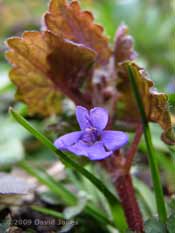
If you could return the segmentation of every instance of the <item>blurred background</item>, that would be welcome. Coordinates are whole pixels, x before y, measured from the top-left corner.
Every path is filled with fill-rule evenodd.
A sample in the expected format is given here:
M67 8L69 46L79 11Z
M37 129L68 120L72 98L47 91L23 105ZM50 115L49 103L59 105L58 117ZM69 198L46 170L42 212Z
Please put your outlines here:
M82 0L80 2L83 8L90 10L94 13L96 22L103 25L112 45L117 27L122 23L128 24L129 32L134 38L135 42L135 48L138 53L138 62L150 73L151 77L155 82L155 85L160 92L165 92L169 94L169 107L172 113L175 113L175 26L174 22L175 10L175 0ZM37 166L44 166L49 167L55 160L51 152L44 148L9 116L8 111L9 106L14 106L19 112L25 116L27 115L27 110L25 105L21 103L16 103L14 99L15 87L9 80L8 75L10 67L5 58L4 53L6 49L5 40L12 36L20 36L23 31L30 30L40 30L42 23L42 15L47 10L48 4L48 0L0 0L0 94L0 171L11 171L15 163L25 158ZM165 194L170 195L175 192L175 155L160 139L161 129L157 126L151 126L154 143L158 155L159 165L163 170L162 174ZM47 134L52 138L55 138L49 132L49 127L50 123L56 122L57 119L50 118L42 120L38 118L26 117L39 129ZM135 169L145 171L145 174L140 174L149 186L151 179L147 176L148 170L147 162L143 159L138 159L140 166L135 165ZM69 114L64 116L58 120L63 121L64 131L72 131L64 121L71 119ZM140 145L140 154L145 154L145 145L143 141ZM137 180L137 189L147 191ZM172 114L172 119L175 125L175 118ZM152 195L149 201L151 202Z

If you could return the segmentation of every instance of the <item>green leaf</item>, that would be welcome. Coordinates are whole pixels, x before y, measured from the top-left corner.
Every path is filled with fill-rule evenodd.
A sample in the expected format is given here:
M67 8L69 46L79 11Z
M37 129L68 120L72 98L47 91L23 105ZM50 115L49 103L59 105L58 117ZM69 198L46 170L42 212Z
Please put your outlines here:
M145 226L145 233L166 233L165 225L160 222L156 219L153 219L146 221Z
M168 233L175 233L175 214L173 215L172 215L168 218L167 223L167 225Z
M31 133L40 141L57 155L61 161L65 164L65 166L71 167L77 171L84 176L98 188L104 195L110 204L111 210L114 216L118 215L116 219L115 217L115 222L117 226L120 230L124 230L127 229L126 219L125 218L123 210L118 200L114 194L109 191L105 185L97 178L92 174L85 169L76 162L75 162L69 158L66 154L58 150L57 149L49 139L39 132L28 122L18 113L11 108L10 111L13 117L25 128Z

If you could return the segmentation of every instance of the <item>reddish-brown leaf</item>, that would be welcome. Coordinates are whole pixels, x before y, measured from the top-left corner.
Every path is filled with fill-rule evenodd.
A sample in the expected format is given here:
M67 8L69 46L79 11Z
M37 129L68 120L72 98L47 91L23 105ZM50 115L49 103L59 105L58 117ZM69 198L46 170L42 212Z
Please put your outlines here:
M126 25L122 24L121 24L118 29L116 33L116 37L114 51L114 55L116 64L120 62L123 62L127 60L133 60L137 57L137 53L134 50L133 40L132 36L128 35L128 29Z
M87 48L80 44L75 43L68 40L64 40L60 37L54 35L46 31L45 36L48 44L52 47L52 51L48 56L47 60L49 64L49 69L50 77L55 84L59 87L69 88L73 90L78 90L87 79L91 73L93 69L93 65L95 62L96 57L96 53L92 50Z
M17 99L25 102L29 107L29 111L32 115L37 113L46 116L54 113L58 113L61 109L61 99L62 97L59 90L63 93L67 95L75 101L74 96L73 90L74 86L78 87L79 80L93 62L95 58L94 52L84 47L63 39L59 36L55 36L49 32L25 32L22 38L10 38L7 42L10 49L7 53L7 57L10 63L13 64L13 68L10 73L10 77L17 87ZM72 85L75 81L76 85Z
M78 1L75 0L68 4L66 0L51 0L50 4L49 11L45 16L45 20L47 28L57 35L61 35L65 38L78 43L82 44L87 47L93 49L97 54L97 62L101 64L106 64L111 54L111 51L108 45L108 40L103 34L103 29L100 25L94 24L93 20L94 20L92 13L88 11L81 11Z
M140 68L136 64L132 63L131 65L134 73L139 90L145 110L146 115L149 121L158 123L164 131L163 131L162 135L162 139L165 143L170 144L175 144L175 136L172 127L171 119L170 114L168 110L168 98L166 94L160 93L154 88L154 84L152 80L148 78L148 76L144 69ZM120 104L123 103L123 112L121 116L121 119L126 121L130 123L137 123L141 121L140 115L131 86L128 76L126 64L118 65L118 82L117 86L120 93Z

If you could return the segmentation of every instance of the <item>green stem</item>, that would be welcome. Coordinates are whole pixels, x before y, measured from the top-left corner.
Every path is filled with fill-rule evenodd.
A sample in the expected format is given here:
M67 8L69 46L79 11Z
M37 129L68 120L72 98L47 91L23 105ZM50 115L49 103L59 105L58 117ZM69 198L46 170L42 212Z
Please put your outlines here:
M143 104L135 78L137 74L137 71L132 68L131 64L128 64L128 73L131 84L138 106L141 116L143 124L144 134L146 144L148 153L148 158L151 170L152 177L155 194L156 201L159 218L161 222L165 223L167 218L167 214L164 199L163 192L159 175L159 172L156 158L155 157L155 152L152 141L151 136L150 130L147 118L145 112Z

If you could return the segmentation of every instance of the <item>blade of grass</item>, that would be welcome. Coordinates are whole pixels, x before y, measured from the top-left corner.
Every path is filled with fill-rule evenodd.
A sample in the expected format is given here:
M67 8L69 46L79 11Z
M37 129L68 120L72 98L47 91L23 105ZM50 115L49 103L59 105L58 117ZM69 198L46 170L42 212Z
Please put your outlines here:
M52 210L48 208L43 207L34 205L30 206L31 209L38 212L51 216L56 217L54 218L65 219L64 214L61 213L57 211Z
M152 177L154 189L158 213L160 221L164 223L166 222L167 216L165 204L164 199L163 192L159 175L159 172L156 158L155 156L155 152L152 141L151 136L149 125L147 119L142 101L141 96L139 92L135 78L137 74L137 71L129 64L127 65L128 69L128 73L130 81L136 100L141 116L144 130L144 135L146 146L147 146L148 156L150 166Z
M76 195L71 192L66 188L61 183L57 181L49 175L46 172L36 168L34 168L31 166L25 161L21 161L18 165L28 173L34 177L42 184L43 184L48 187L50 191L56 195L60 200L60 198L68 205L76 205L76 204L78 201ZM89 202L85 208L85 212L94 217L99 221L105 224L108 224L114 227L115 225L114 223L105 216L99 211L96 210L94 206L90 203ZM50 214L48 213L44 212L47 214Z

